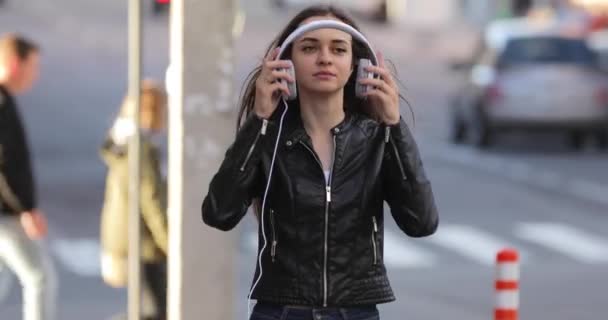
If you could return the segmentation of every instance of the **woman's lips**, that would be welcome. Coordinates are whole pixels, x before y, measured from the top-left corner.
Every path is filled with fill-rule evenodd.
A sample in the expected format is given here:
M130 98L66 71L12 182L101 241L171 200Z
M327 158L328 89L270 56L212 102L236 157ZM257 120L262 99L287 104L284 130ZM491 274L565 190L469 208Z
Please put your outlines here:
M322 79L330 79L335 77L336 75L330 72L318 72L313 75L315 78Z

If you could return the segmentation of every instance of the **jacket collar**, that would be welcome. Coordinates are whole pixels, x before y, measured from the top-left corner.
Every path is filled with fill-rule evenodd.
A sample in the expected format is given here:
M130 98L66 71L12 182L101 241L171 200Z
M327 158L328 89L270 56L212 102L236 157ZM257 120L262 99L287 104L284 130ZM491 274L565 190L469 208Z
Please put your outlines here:
M295 108L289 110L286 116L285 121L287 131L284 136L289 140L295 143L296 142L301 141L310 142L310 138L307 133L304 127L301 116L300 117L299 109ZM331 133L338 136L348 131L352 127L355 120L356 116L351 113L347 111L343 120L337 125L330 129Z

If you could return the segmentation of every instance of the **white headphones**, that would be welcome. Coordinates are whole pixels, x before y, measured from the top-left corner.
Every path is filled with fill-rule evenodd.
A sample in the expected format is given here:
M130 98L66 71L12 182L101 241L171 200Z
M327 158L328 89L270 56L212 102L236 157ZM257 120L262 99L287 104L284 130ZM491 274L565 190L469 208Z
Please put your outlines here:
M361 33L351 26L345 23L334 20L318 20L306 24L299 27L290 34L282 43L278 54L276 60L279 60L283 55L290 44L303 34L315 30L328 28L335 29L345 32L351 35L354 39L359 41L365 45L370 51L372 59L359 59L357 66L357 79L366 78L373 78L373 73L366 71L365 68L370 65L378 66L378 60L375 52L369 42ZM291 95L286 99L293 100L297 98L297 86L295 81L287 84ZM356 95L358 97L363 98L365 93L369 86L361 85L357 82L355 89ZM295 74L293 65L290 60L287 60L291 63L291 68L285 69L295 80Z
M360 41L368 48L371 53L371 59L359 59L358 64L357 79L366 78L373 78L374 74L365 70L365 67L372 65L378 66L378 59L373 49L366 38L358 31L349 25L335 20L318 20L306 24L299 27L290 34L281 45L279 53L276 60L281 58L285 51L293 41L305 33L315 30L328 28L340 30L350 34L356 40ZM286 100L293 100L297 98L297 87L295 81L288 84L290 96L282 99L285 107L279 122L279 126L266 185L263 197L260 218L260 222L263 241L263 245L259 252L258 258L259 274L250 291L248 297L248 320L251 313L250 306L251 308L250 300L254 290L261 279L263 274L262 265L262 255L267 246L267 240L265 230L264 214L266 205L266 201L269 190L277 152L284 119L288 109L288 105ZM361 85L357 82L355 89L357 97L363 98L368 85ZM295 79L295 75L293 63L291 67L285 70Z

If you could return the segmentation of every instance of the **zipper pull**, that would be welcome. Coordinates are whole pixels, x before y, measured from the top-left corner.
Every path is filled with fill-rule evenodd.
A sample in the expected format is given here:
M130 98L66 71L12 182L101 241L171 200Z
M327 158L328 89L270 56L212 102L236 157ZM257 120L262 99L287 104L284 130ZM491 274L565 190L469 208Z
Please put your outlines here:
M390 127L386 126L385 129L385 143L388 143L390 138Z
M376 232L378 232L378 228L376 220L376 219L375 215L373 218L372 216L373 222L374 232L378 233Z
M267 128L268 124L268 120L266 119L261 120L263 121L261 131L261 135L266 135Z
M275 262L276 249L277 241L275 240L274 239L272 243L271 252L272 262Z
M331 202L331 188L330 186L326 186L326 200L327 202Z

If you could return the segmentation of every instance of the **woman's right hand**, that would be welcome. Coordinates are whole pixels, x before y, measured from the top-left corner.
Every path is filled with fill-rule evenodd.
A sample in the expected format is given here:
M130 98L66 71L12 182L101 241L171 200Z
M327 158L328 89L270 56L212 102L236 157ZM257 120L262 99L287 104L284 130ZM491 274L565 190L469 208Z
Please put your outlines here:
M254 111L258 117L267 119L272 115L276 108L279 100L282 95L289 96L290 93L287 85L287 81L291 83L296 81L284 70L292 65L287 60L275 60L279 52L280 48L274 48L265 58L258 78L256 81L256 92L254 106ZM281 82L276 80L284 80Z

